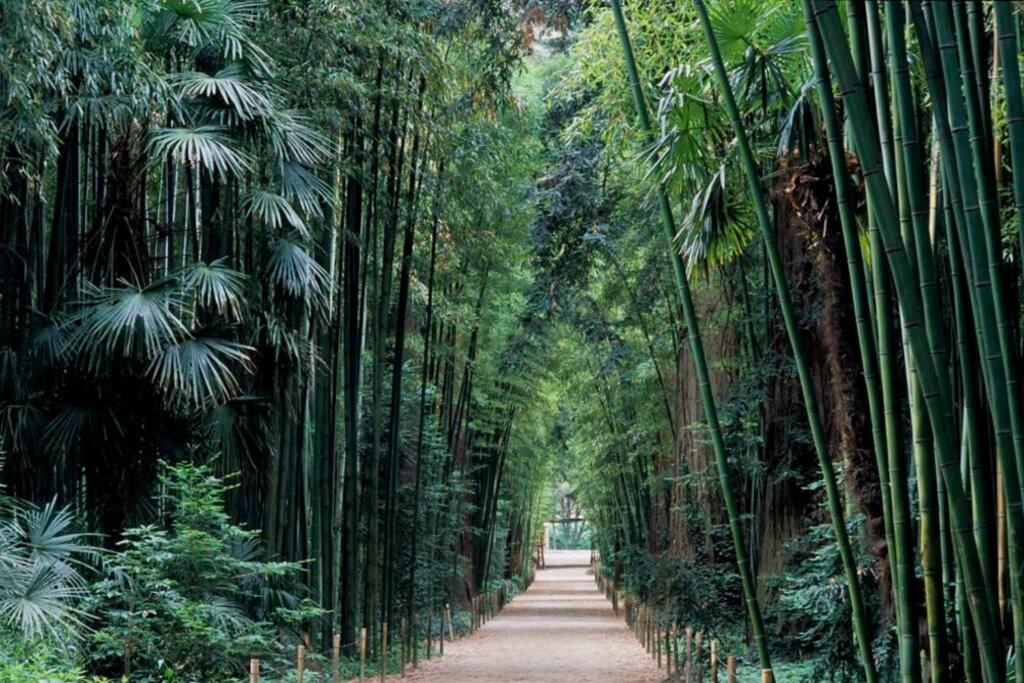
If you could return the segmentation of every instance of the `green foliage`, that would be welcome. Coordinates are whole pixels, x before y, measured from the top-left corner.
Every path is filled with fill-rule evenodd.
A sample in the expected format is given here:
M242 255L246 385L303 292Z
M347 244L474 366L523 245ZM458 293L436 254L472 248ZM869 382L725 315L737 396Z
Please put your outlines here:
M860 680L860 667L857 661L851 622L851 615L841 562L830 525L820 525L811 528L791 544L794 555L792 566L783 575L771 581L780 594L772 606L773 615L782 629L776 636L781 647L803 660L808 669L801 681L834 681L839 682ZM883 662L887 653L892 654L886 629L882 629L881 648L876 647L876 654ZM867 569L872 558L863 556L858 559L865 569L861 574L864 584L872 581L873 573ZM851 534L855 535L863 523L863 517L853 517L847 521ZM877 597L869 612L878 614ZM876 591L866 591L866 595L877 596Z
M112 674L131 673L132 680L147 681L180 680L221 680L240 674L251 656L259 656L272 663L285 655L280 636L319 617L319 611L298 592L300 564L263 561L257 533L232 524L224 508L224 496L229 487L206 466L184 463L165 467L160 477L162 491L160 505L169 522L167 528L144 526L127 530L116 551L105 563L105 577L93 586L88 608L96 617L95 630L88 635L88 652L93 665Z
M88 536L75 531L74 519L68 510L58 508L53 501L42 507L4 500L0 509L0 625L12 633L20 633L28 644L49 643L66 645L73 640L75 632L83 627L84 614L79 606L87 591L88 574L99 557L99 550L90 544Z

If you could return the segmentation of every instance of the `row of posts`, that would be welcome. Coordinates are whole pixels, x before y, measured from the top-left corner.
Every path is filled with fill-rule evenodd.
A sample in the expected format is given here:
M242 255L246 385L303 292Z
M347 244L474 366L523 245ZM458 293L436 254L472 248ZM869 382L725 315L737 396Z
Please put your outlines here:
M509 595L504 583L500 588L477 596L471 600L469 628L471 635L500 612L508 602ZM406 648L406 620L402 619L400 625L400 674L404 679L407 665L418 666L419 649L415 644L410 648ZM445 633L449 642L455 640L455 632L449 603L445 603L440 613L440 627L438 635L438 654L444 655ZM341 636L334 634L331 655L332 683L340 683ZM367 643L367 628L362 628L359 635L358 646L360 665L359 682L366 681ZM306 645L298 645L296 649L295 662L296 683L304 683L306 664ZM433 613L427 617L426 632L426 658L430 658L434 650ZM260 659L254 656L250 659L249 678L250 683L260 683ZM381 652L388 653L388 624L384 622L381 631ZM387 674L387 655L381 661L380 680L384 681Z
M660 669L664 665L668 676L684 683L703 683L705 679L705 641L702 633L690 627L683 628L682 649L680 653L680 633L678 624L659 618L655 609L643 603L627 598L625 606L625 620ZM598 587L612 603L614 611L618 612L618 589L603 575L599 558L592 557L595 579ZM720 683L719 672L721 664L717 640L712 639L708 645L707 659L709 680L713 683ZM727 656L724 663L727 683L736 683L736 657ZM761 683L772 683L771 670L763 670Z

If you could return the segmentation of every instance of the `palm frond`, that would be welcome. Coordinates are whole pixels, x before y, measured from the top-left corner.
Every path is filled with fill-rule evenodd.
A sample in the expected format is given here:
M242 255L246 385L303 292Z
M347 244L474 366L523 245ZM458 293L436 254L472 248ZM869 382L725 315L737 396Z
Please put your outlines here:
M123 282L121 287L99 288L88 284L85 297L70 320L73 329L69 341L73 353L82 353L93 368L101 361L109 356L132 357L140 354L146 358L151 358L164 348L188 336L188 331L175 312L181 305L180 294L170 280L162 280L148 286L142 287Z
M270 280L291 297L303 300L309 305L322 308L326 306L329 287L329 276L325 270L306 250L302 245L295 241L287 239L280 239L274 244L267 262L267 271Z
M240 175L250 168L249 162L242 154L231 147L231 138L224 127L213 126L200 126L193 128L159 128L151 133L147 149L151 155L160 158L169 157L178 162L197 164L223 177Z
M309 236L307 228L300 215L285 197L266 190L255 189L246 193L242 199L242 208L248 215L261 221L271 228L276 231L285 225L295 229L305 238Z
M274 110L270 99L262 92L251 86L245 79L245 75L237 64L232 64L211 75L200 71L188 71L176 73L168 77L169 83L183 99L207 98L217 101L230 108L240 120L247 121L268 116Z
M243 304L244 288L246 278L245 274L227 266L225 259L219 259L211 263L196 262L185 269L181 276L181 283L184 291L193 293L200 305L235 320L240 319Z
M280 167L279 181L282 195L288 200L297 204L305 214L318 217L322 216L322 203L328 203L332 200L330 188L328 184L301 164L293 161L287 161Z
M265 123L267 138L280 165L290 161L298 162L307 166L316 166L329 156L331 151L329 141L321 134L307 124L299 113L291 110L277 110Z
M254 349L243 344L208 336L198 336L169 346L153 359L149 369L149 375L162 389L182 403L200 406L218 405L227 401L238 393L239 385L236 370L251 371L250 353Z

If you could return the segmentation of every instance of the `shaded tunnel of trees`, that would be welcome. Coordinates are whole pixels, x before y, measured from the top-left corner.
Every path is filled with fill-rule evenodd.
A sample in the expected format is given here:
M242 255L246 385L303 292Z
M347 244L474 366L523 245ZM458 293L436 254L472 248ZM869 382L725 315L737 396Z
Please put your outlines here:
M420 652L445 628L466 630L479 595L510 597L530 586L544 521L586 519L554 533L562 546L593 548L616 595L653 607L665 622L698 627L738 653L747 673L788 681L1024 681L1024 434L1021 289L1024 248L1024 95L1019 77L1024 5L1014 0L673 0L0 0L0 678L126 676L131 680L233 680L256 655L285 680L297 644L328 657L336 640L350 668L363 630L376 666L398 648Z

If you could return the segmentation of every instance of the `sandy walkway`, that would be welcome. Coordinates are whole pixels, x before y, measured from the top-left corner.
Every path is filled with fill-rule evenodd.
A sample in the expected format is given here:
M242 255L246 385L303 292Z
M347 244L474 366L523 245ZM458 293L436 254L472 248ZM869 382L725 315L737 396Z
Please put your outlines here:
M537 573L536 580L527 593L519 596L497 616L471 637L447 645L444 658L422 662L418 671L410 671L406 680L460 682L482 681L495 682L518 681L652 683L662 681L664 677L631 634L620 617L614 615L610 605L598 591L585 563L589 561L589 552L548 552L548 568Z

